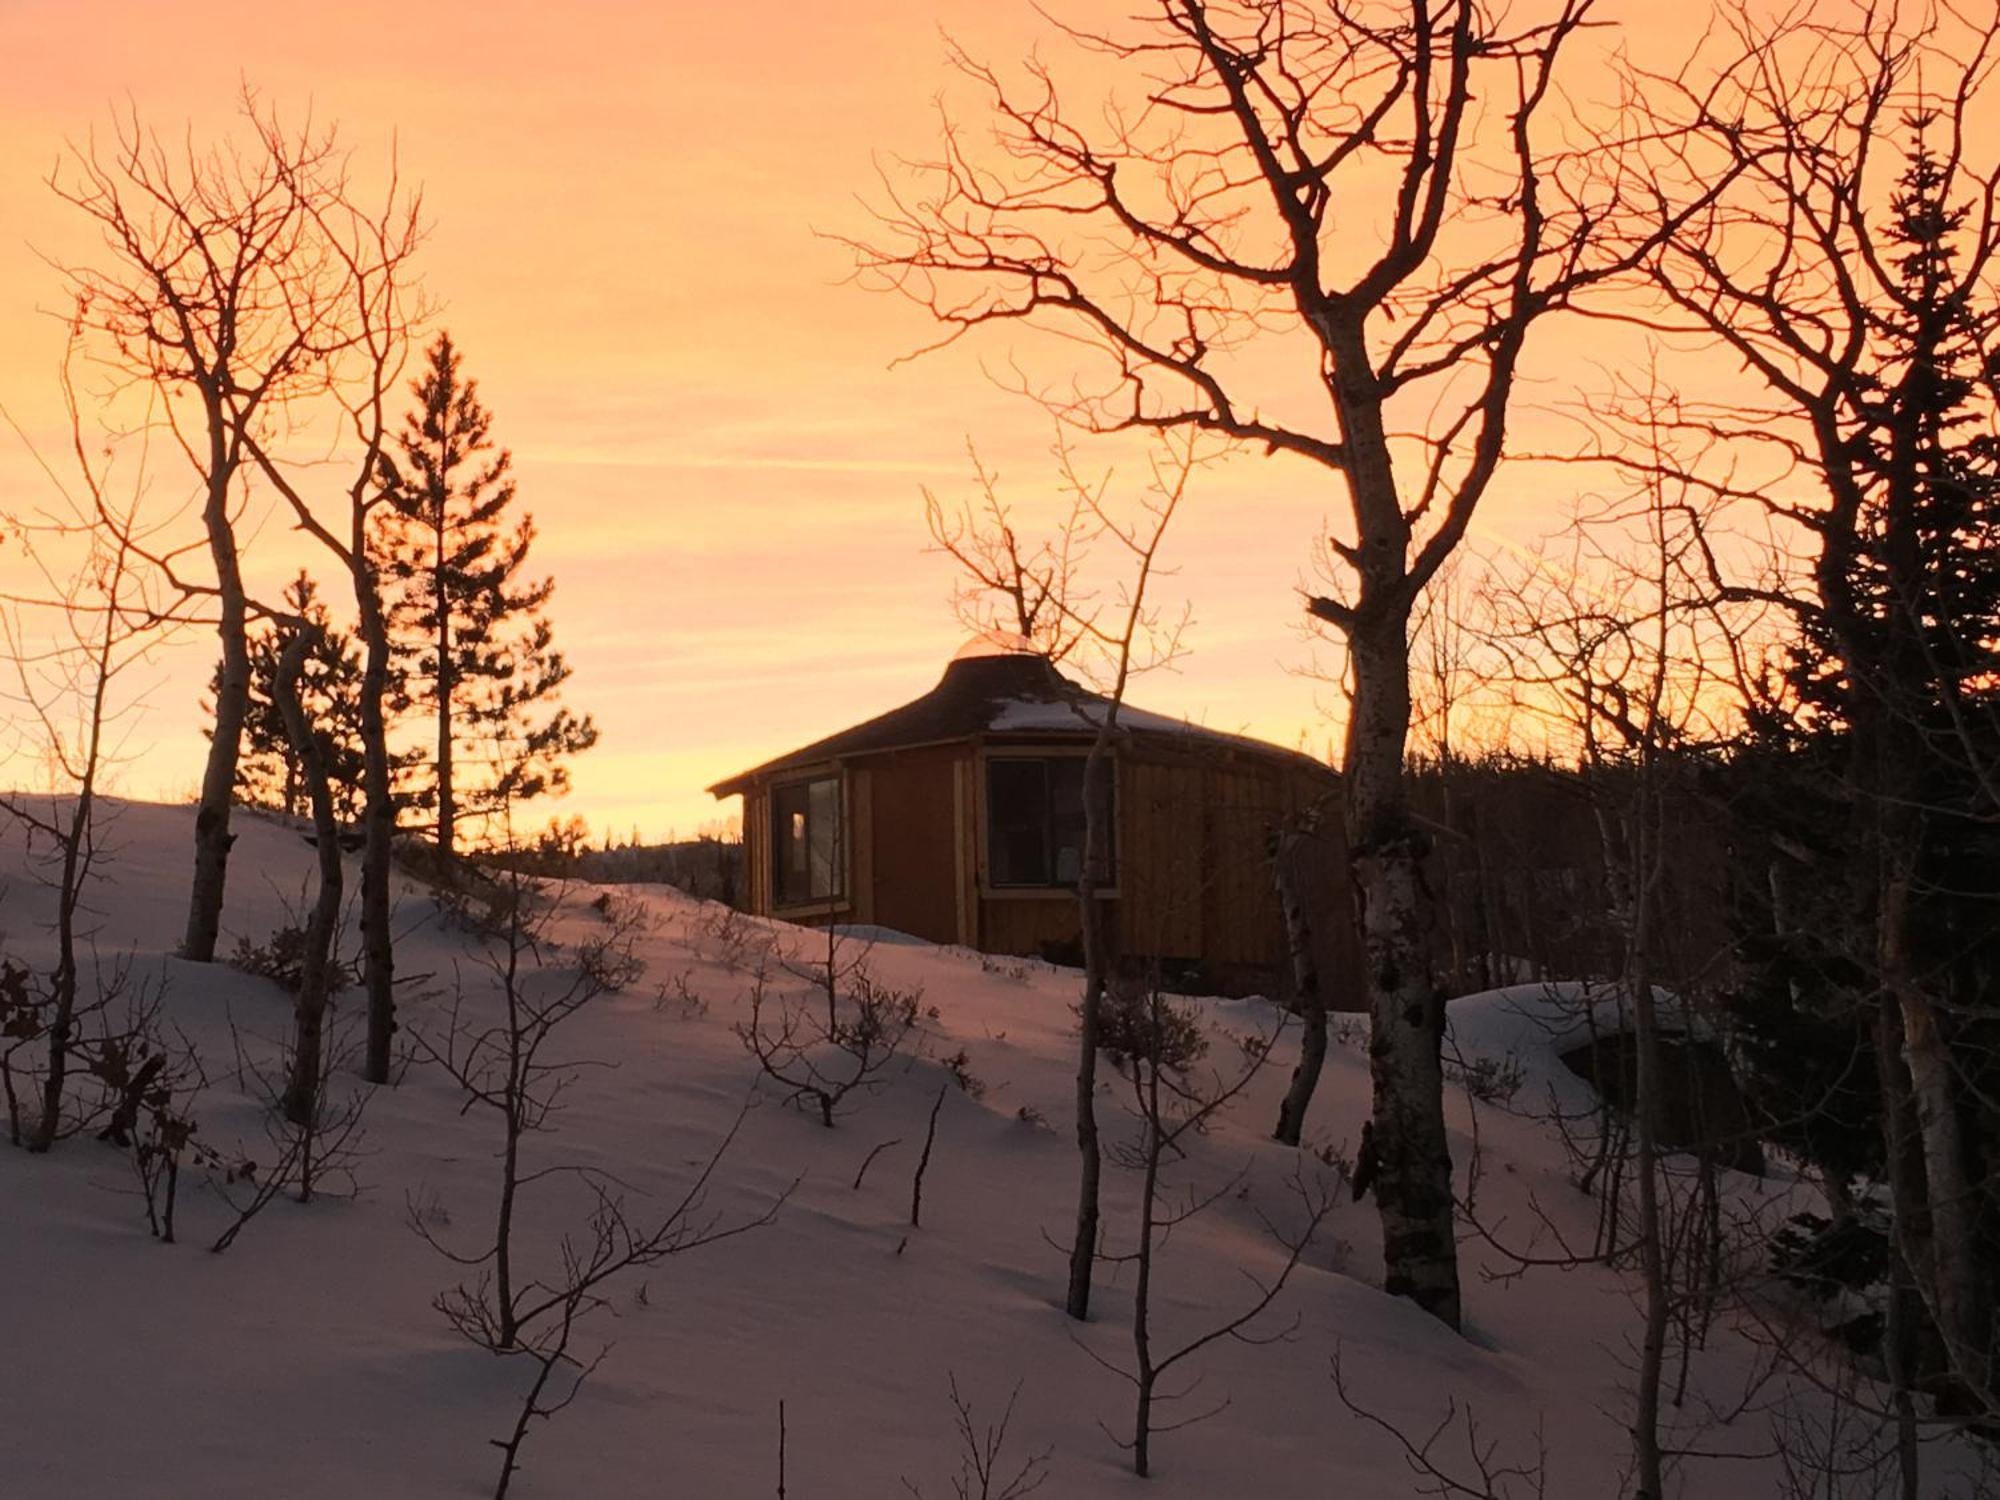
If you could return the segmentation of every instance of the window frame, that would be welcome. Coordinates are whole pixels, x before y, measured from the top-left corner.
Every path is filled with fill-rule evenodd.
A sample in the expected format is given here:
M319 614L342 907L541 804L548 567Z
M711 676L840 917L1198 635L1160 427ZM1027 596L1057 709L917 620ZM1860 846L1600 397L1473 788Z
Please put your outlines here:
M847 905L851 858L849 833L850 801L845 771L837 765L798 772L773 780L766 789L768 876L771 911L795 912L831 911ZM829 866L829 887L823 894L811 891L812 827L812 787L830 783L833 788L833 843ZM805 803L806 892L789 892L784 877L790 865L785 856L792 842L785 834L780 807L781 795L793 791L803 791Z
M978 785L979 890L984 899L1045 899L1058 896L1075 897L1076 881L1053 880L1035 883L1001 882L994 878L994 828L993 769L996 764L1029 761L1041 763L1068 762L1087 767L1089 749L1050 745L986 747L979 758ZM1109 878L1095 893L1099 898L1115 898L1119 893L1119 813L1118 762L1115 752L1107 752L1111 764ZM1055 799L1047 794L1045 782L1043 813L1047 846L1052 868L1060 846L1055 833Z

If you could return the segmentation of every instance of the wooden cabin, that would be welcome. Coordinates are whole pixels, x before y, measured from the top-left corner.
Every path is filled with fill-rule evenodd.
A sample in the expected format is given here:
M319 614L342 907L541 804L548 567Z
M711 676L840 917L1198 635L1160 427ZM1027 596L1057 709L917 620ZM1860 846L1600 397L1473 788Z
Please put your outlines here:
M924 696L715 784L713 795L744 797L745 903L752 912L796 922L873 924L990 953L1079 961L1080 932L1076 888L1084 850L1083 766L1110 702L1068 680L1042 655L989 650L959 656ZM1228 992L1289 993L1291 969L1274 874L1274 832L1289 819L1315 830L1286 844L1311 910L1348 918L1315 923L1314 945L1323 988L1336 1008L1359 1007L1359 974L1334 773L1305 754L1139 710L1128 703L1118 711L1114 741L1112 881L1099 898L1111 903L1120 951L1127 965L1155 962L1176 981Z

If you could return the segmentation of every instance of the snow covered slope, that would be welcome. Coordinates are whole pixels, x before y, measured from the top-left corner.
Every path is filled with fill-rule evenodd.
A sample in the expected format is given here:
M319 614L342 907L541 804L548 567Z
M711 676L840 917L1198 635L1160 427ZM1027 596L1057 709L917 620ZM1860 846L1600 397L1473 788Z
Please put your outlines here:
M748 1111L707 1203L722 1218L753 1215L797 1182L771 1225L614 1282L582 1342L612 1347L574 1405L529 1437L515 1496L767 1497L777 1492L778 1402L785 1402L787 1493L794 1497L948 1496L957 1458L947 1380L990 1422L1019 1384L1010 1451L1050 1451L1045 1497L1375 1497L1422 1493L1394 1440L1341 1405L1329 1374L1337 1352L1353 1398L1421 1440L1456 1404L1513 1461L1546 1444L1549 1496L1614 1496L1627 1442L1621 1424L1636 1317L1626 1281L1595 1267L1488 1279L1507 1262L1467 1231L1465 1338L1374 1289L1380 1256L1373 1204L1343 1201L1263 1325L1275 1343L1217 1342L1174 1373L1199 1385L1162 1423L1222 1407L1209 1421L1158 1437L1149 1486L1125 1471L1131 1390L1093 1358L1129 1360L1130 1275L1107 1265L1093 1323L1073 1326L1059 1308L1075 1172L1069 1131L1074 973L885 939L866 958L883 983L923 988L924 1049L831 1129L770 1099ZM532 1369L467 1347L431 1306L459 1276L408 1226L413 1204L441 1235L471 1248L493 1218L495 1128L434 1068L415 1065L367 1102L358 1197L273 1205L221 1256L206 1249L228 1212L194 1174L183 1188L180 1244L150 1239L124 1154L84 1136L41 1159L0 1147L0 1497L424 1497L490 1494L496 1455ZM653 888L621 889L647 908L646 978L587 1010L554 1044L563 1056L607 1063L582 1074L532 1162L596 1166L625 1184L634 1204L672 1200L754 1094L756 1069L732 1029L745 1017L749 953L812 940ZM236 1048L268 1058L287 1027L288 999L266 980L170 957L183 914L192 810L135 804L117 808L94 920L96 950L164 981L168 1011L204 1059L201 1134L214 1147L266 1150L259 1110L236 1074ZM1177 1192L1243 1180L1162 1249L1154 1319L1165 1345L1226 1319L1284 1259L1261 1219L1297 1221L1287 1182L1302 1158L1267 1139L1291 1059L1287 1041L1251 1089L1172 1171ZM1531 1201L1574 1241L1587 1244L1596 1207L1571 1185L1561 1141L1528 1107L1529 1084L1507 1109L1454 1096L1455 1156L1466 1170L1477 1109L1479 1215L1498 1239L1549 1250ZM441 922L422 887L404 885L397 914L408 1027L440 1035L456 974L471 1012L495 1004L471 959L476 939ZM263 938L297 900L310 855L295 830L246 816L231 866L229 934ZM1770 1388L1734 1423L1696 1422L1699 1409L1737 1407L1761 1360L1755 1344L1722 1328L1695 1365L1685 1433L1713 1452L1768 1453ZM1365 1038L1347 1022L1308 1125L1314 1142L1350 1153L1367 1113ZM0 936L16 956L45 956L48 898L13 832L0 843ZM1688 1462L1683 1495L1778 1495L1774 1461ZM525 1254L544 1257L581 1210L559 1185L528 1200ZM946 1085L919 1230L908 1227L911 1176L938 1087ZM1210 1026L1248 1035L1275 1019L1262 1002L1200 1002ZM1109 1249L1128 1244L1136 1180L1107 1168ZM1533 1047L1527 1032L1465 1024L1463 1047ZM1115 1139L1132 1134L1119 1076L1107 1070L1103 1114ZM1439 1460L1468 1475L1462 1427L1440 1441ZM571 890L571 931L590 932L592 890ZM961 1052L982 1093L961 1090L943 1061ZM1239 1052L1219 1037L1210 1060L1228 1067ZM1791 1192L1736 1180L1737 1196Z

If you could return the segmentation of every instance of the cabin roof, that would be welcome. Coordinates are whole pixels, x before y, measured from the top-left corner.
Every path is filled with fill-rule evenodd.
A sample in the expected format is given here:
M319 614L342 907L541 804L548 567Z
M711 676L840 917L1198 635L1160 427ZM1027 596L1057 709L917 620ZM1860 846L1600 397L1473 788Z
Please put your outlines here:
M761 780L788 770L839 759L987 736L1090 739L1096 735L1112 700L1069 681L1044 655L1019 652L995 655L963 656L951 662L934 688L917 699L720 781L708 789L717 797L735 796ZM1115 722L1121 736L1189 750L1234 751L1329 775L1325 766L1311 757L1261 740L1214 730L1122 703Z

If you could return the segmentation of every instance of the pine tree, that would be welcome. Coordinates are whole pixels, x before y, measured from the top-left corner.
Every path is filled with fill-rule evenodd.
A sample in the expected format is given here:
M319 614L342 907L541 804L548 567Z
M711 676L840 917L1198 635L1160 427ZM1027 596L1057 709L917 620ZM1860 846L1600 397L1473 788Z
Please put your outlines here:
M556 649L545 612L554 580L523 577L535 531L531 515L512 516L516 493L510 452L491 443L491 415L479 400L477 383L462 373L462 356L446 332L433 343L393 460L386 464L375 542L402 674L402 706L430 716L434 731L427 755L419 759L413 798L436 808L436 845L449 853L459 845L462 825L481 823L505 805L567 790L566 758L590 747L597 737L593 722L558 701L571 669Z
M1953 1347L1953 1365L1975 1390L1988 1384L2000 1227L2000 919L2000 457L1994 426L2000 393L2000 309L1954 262L1966 210L1948 201L1948 170L1923 139L1923 118L1881 235L1895 250L1893 294L1878 308L1874 365L1860 372L1840 486L1819 522L1814 596L1787 678L1798 713L1767 728L1745 759L1766 803L1754 835L1791 852L1761 861L1771 876L1801 863L1811 873L1787 896L1748 871L1753 900L1741 1014L1762 1097L1789 1121L1792 1141L1836 1176L1862 1169L1892 1184L1899 1254L1926 1288L1927 1310Z
M309 720L323 736L336 810L343 823L358 818L362 797L362 760L358 699L362 658L350 635L333 628L312 577L302 571L283 592L284 610L315 626L315 642L306 659L300 683L300 699ZM251 668L249 699L236 775L237 797L247 805L272 808L302 817L308 810L307 789L274 692L278 662L288 635L286 628L269 620L251 631L248 644ZM218 665L210 686L209 716L222 673Z

